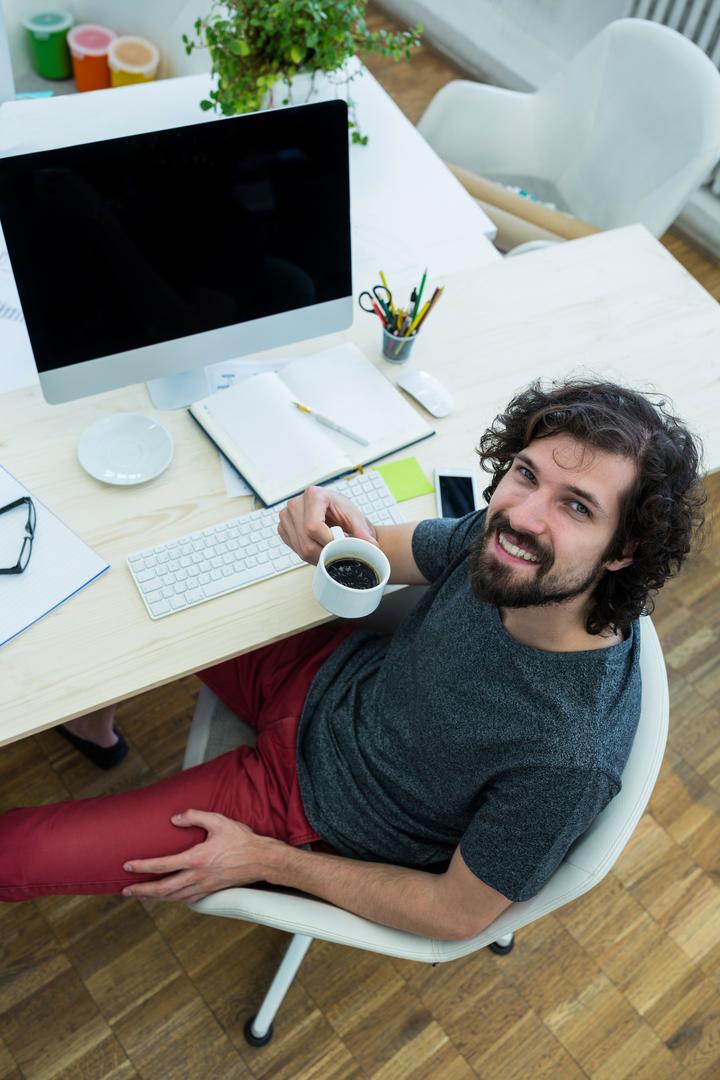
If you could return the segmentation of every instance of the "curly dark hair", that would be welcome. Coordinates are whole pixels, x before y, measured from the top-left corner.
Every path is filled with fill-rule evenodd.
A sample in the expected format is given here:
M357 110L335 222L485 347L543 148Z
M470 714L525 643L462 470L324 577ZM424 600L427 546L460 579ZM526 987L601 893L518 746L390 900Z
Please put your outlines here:
M587 446L630 458L638 464L635 482L621 499L619 523L602 561L619 560L630 545L634 547L633 563L621 570L604 573L592 594L586 625L587 633L598 634L609 629L626 633L632 621L641 614L651 614L655 606L650 594L658 591L669 577L678 572L703 526L706 495L700 478L702 447L700 442L669 409L667 403L656 394L649 396L610 382L574 379L546 384L539 379L515 396L482 437L477 451L483 469L494 476L484 495L487 502L511 466L514 456L534 440L564 432Z

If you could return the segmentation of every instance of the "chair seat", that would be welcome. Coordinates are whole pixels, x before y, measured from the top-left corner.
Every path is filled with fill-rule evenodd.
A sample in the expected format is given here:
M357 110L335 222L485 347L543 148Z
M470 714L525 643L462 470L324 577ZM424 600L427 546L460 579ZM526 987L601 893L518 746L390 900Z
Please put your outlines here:
M560 211L566 213L572 213L556 185L551 181L545 178L525 174L513 173L501 173L493 174L486 174L486 179L502 184L509 188L518 188L532 196L540 202L550 204Z
M586 891L594 884L594 875L570 864L562 864L552 879L553 887L529 901L513 904L481 934L467 940L440 940L387 927L356 915L318 899L287 891L244 887L219 891L191 905L195 911L202 914L240 919L335 943L413 961L432 964L448 962L470 954L525 926Z
M196 704L190 735L187 743L182 768L186 769L210 760L242 745L254 745L256 737L254 729L240 718L207 687L202 686Z

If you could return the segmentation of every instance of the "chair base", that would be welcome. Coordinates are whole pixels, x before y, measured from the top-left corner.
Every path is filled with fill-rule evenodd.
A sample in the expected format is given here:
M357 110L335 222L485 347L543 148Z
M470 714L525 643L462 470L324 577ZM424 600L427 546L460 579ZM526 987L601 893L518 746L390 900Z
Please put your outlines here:
M262 1047L268 1044L272 1038L274 1031L272 1022L263 1036L258 1036L253 1033L253 1027L256 1017L254 1016L248 1019L245 1024L243 1030L245 1039L252 1047Z
M496 955L505 955L512 951L515 943L514 939L514 935L510 934L498 941L490 943L487 947Z
M506 253L506 257L514 256L531 253L535 251L554 246L558 243L562 243L564 241L546 240L542 240L531 240L524 243L520 243L515 246L510 248Z

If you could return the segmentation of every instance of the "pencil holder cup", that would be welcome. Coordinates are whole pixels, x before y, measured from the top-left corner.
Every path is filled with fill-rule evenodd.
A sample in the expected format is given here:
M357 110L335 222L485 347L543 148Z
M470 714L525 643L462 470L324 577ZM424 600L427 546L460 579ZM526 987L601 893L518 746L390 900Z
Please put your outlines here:
M383 329L382 351L384 358L390 362L399 364L407 362L409 360L411 352L416 336L414 333L408 336L398 336L393 334L386 329Z

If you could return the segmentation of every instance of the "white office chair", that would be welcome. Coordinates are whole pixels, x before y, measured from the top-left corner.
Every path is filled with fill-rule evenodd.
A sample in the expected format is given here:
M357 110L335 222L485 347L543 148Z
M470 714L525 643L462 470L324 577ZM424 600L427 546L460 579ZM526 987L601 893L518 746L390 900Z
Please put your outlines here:
M599 228L611 228L639 222L657 237L665 231L720 157L720 74L705 54L690 40L663 25L640 19L620 19L609 24L547 83L534 93L518 92L463 80L450 82L436 94L419 123L419 131L443 159L491 180L519 187Z
M453 960L487 946L500 954L511 951L515 931L588 891L609 872L633 832L650 798L664 753L668 729L668 685L660 643L649 617L641 620L641 647L642 703L640 721L629 758L622 776L622 789L572 848L549 882L530 900L510 905L487 929L472 939L457 941L436 940L385 927L303 894L285 890L242 887L218 891L193 905L194 910L204 914L241 919L278 928L294 935L257 1014L245 1023L245 1037L251 1045L264 1046L272 1036L272 1021L314 937L383 954L433 964ZM185 756L185 769L242 744L254 742L254 732L225 707L211 691L204 687L198 699Z

